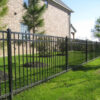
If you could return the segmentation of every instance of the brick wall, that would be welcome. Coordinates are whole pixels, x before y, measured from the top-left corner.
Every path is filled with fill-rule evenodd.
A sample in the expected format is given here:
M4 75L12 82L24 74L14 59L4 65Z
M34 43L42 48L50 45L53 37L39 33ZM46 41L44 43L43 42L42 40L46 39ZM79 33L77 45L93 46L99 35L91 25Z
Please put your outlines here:
M69 36L70 31L69 28L70 16L68 11L50 0L48 0L49 2L48 8L47 9L43 16L45 20L45 27L44 25L45 34L56 36L60 36L62 37ZM3 18L4 23L8 26L6 27L9 28L13 31L20 32L21 28L20 30L20 24L22 20L22 17L24 13L23 2L23 0L10 0L8 1L8 5L9 9L8 14L7 16ZM43 4L43 1L42 2Z
M46 34L56 36L61 36L62 37L69 36L69 30L70 32L69 27L70 16L68 11L64 9L60 6L56 4L50 0L49 3L48 7L44 15L45 23L45 25L44 29L46 30Z
M9 28L13 31L15 31L19 32L20 30L20 24L22 20L22 16L24 12L23 5L23 0L8 0L8 9L9 7L8 15L7 16L3 18L3 23L7 25L7 28Z

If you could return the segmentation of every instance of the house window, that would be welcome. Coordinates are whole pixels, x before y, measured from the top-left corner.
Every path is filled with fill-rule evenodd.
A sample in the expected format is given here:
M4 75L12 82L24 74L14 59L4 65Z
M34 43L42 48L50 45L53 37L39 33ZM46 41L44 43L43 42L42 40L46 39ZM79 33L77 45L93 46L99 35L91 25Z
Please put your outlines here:
M28 35L23 35L23 33L29 33L28 26L22 23L21 24L21 31L22 35L21 33L20 38L27 39L25 38L29 39L30 36Z
M23 3L27 5L28 7L29 3L29 0L23 0Z
M21 24L21 31L22 33L26 33L30 31L28 31L28 26L22 23Z
M48 0L45 0L44 2L47 8L48 8Z

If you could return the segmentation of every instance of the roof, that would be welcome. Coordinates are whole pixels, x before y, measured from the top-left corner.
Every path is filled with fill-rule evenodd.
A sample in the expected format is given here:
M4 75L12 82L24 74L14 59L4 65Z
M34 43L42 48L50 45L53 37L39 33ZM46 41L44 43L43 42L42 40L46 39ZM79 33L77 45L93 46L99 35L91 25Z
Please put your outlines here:
M54 2L58 4L64 8L70 11L71 12L73 12L73 10L68 7L64 2L61 1L63 0L51 0Z

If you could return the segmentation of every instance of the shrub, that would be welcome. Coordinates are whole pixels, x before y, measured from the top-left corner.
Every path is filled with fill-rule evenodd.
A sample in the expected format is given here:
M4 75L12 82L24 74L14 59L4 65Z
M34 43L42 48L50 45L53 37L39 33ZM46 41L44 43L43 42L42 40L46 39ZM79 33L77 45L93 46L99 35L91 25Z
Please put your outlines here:
M64 39L57 39L57 47L58 51L62 53L63 55L66 51L66 43Z
M49 39L44 38L46 39L43 38L43 37L41 37L37 39L35 43L35 46L39 53L39 56L50 56L49 50L50 48L50 44Z

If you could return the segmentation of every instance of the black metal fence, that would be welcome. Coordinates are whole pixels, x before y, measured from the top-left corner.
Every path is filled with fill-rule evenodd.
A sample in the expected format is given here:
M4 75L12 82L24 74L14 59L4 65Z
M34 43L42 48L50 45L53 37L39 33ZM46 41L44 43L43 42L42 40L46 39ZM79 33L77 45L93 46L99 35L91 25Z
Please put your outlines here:
M13 93L14 94L16 94L28 88L38 84L56 76L67 71L68 69L74 66L76 66L95 58L99 56L100 56L100 44L99 42L95 42L82 40L74 40L62 37L59 37L35 34L34 35L29 33L22 33L12 32L8 29L7 31L0 31L0 100L4 98L8 98L11 100L12 100Z

